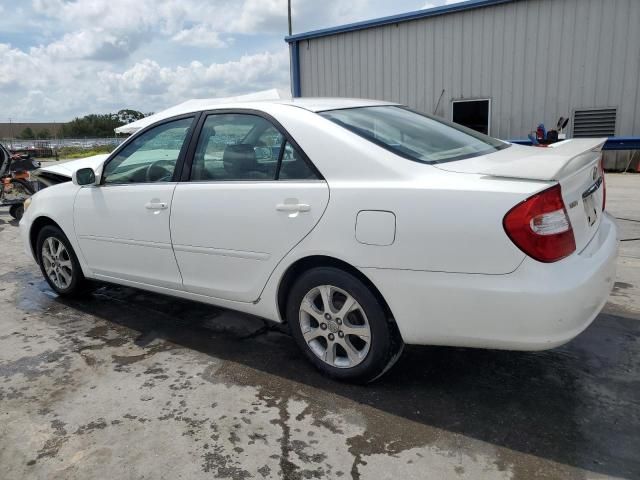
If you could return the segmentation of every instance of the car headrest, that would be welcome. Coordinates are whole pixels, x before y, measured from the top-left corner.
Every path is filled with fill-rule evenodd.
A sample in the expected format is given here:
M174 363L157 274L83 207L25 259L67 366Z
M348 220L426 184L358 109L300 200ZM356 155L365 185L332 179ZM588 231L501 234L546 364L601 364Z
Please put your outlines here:
M255 151L253 146L248 144L238 144L234 145L226 145L223 155L223 164L226 171L235 176L243 176L248 172L254 171L258 169L258 166Z

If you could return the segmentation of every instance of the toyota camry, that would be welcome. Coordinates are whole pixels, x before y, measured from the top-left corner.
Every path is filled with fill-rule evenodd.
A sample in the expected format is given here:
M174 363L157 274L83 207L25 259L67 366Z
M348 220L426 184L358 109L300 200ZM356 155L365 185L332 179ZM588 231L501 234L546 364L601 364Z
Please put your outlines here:
M572 139L541 148L511 144L393 103L353 99L310 98L225 104L178 112L138 131L107 157L65 166L73 179L39 191L27 203L20 227L27 252L34 258L52 289L63 297L84 292L88 280L110 282L220 306L288 324L293 337L310 362L326 374L342 380L368 382L384 374L399 356L404 344L441 345L520 350L546 350L567 342L588 327L604 304L613 285L618 241L615 225L605 211L605 181L600 159L604 139Z

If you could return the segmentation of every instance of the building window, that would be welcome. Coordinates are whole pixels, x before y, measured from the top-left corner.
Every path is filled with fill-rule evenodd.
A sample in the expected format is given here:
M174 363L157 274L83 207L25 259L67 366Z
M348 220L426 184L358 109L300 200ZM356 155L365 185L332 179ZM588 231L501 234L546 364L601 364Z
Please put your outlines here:
M583 109L574 111L573 128L573 137L608 137L615 136L616 118L617 108L603 108L601 109Z
M472 100L454 100L452 103L452 121L487 135L490 133L490 121L491 103L490 99L474 99Z

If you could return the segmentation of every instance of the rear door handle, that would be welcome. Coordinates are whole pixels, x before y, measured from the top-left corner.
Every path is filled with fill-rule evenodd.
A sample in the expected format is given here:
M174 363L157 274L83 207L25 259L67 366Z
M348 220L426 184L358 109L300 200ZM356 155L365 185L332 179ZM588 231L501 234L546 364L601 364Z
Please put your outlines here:
M168 204L165 202L148 202L145 206L146 209L155 210L163 210L168 208Z
M286 203L276 205L276 210L284 212L307 212L311 209L310 205L299 203L298 204L290 203L292 204Z

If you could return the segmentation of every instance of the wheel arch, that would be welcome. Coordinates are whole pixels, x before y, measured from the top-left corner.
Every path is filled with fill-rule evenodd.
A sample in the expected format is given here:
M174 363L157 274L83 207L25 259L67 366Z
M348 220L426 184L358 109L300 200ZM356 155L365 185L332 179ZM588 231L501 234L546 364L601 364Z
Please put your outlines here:
M322 267L334 267L352 275L361 281L369 288L383 308L388 321L395 324L395 320L391 310L387 302L379 290L369 278L357 268L346 262L333 257L321 255L314 255L301 258L297 260L289 266L281 278L278 286L277 295L277 301L278 313L283 322L286 322L286 306L291 287L297 279L305 272L313 268Z
M54 226L63 231L59 224L49 217L45 216L40 216L33 221L29 232L29 242L32 253L35 259L39 259L36 251L36 244L39 232L46 226Z

